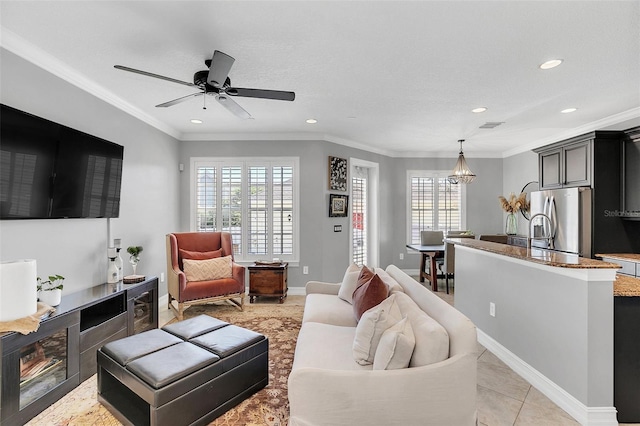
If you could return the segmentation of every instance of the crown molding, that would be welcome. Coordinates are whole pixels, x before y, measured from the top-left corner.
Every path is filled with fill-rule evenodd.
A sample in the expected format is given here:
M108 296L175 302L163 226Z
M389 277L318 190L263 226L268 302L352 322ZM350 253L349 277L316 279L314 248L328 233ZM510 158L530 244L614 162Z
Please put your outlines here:
M503 152L502 158L505 158L538 148L553 143L594 131L605 129L628 120L640 119L640 106L626 111L606 117L579 127L570 129L535 141Z
M294 133L229 133L203 134L184 133L149 115L48 53L0 25L0 46L54 75L172 137L180 141L219 141L258 140L296 140L305 141L320 140L394 158L457 158L457 152L410 151L399 151L368 146L364 143L328 134L308 132ZM627 120L640 119L640 106L578 127L570 129L503 152L477 153L465 151L465 158L505 158L538 148L542 146L586 133L616 125Z
M54 75L138 119L177 139L180 135L174 128L150 116L84 75L73 69L58 59L12 32L4 27L0 27L0 46Z

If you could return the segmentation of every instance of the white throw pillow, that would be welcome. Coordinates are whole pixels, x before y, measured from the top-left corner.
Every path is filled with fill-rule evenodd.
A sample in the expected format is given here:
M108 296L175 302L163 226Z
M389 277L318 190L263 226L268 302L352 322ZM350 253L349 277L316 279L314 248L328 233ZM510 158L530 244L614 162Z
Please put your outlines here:
M199 260L183 259L184 272L188 281L206 281L233 277L232 276L232 261L231 256L227 256L223 257L204 260Z
M445 360L449 357L449 337L445 328L432 318L418 306L414 300L405 293L394 293L396 296L396 302L400 308L402 316L407 316L411 324L416 339L414 351L410 363L410 367L417 367L427 365Z
M373 370L388 370L408 368L415 346L415 338L410 321L406 317L385 331L382 336L375 354L373 365Z
M358 278L361 270L362 269L355 264L351 264L347 269L343 278L341 286L338 293L338 297L343 300L347 301L348 303L352 304L352 297L353 293L357 287Z
M361 365L368 365L373 363L375 353L383 333L386 330L402 319L400 309L395 300L395 295L391 295L379 304L371 308L364 313L360 319L357 326L353 344L353 356L357 363Z
M389 274L385 270L381 268L375 268L375 272L389 288L389 294L400 291L400 292L404 292L404 290L400 284Z

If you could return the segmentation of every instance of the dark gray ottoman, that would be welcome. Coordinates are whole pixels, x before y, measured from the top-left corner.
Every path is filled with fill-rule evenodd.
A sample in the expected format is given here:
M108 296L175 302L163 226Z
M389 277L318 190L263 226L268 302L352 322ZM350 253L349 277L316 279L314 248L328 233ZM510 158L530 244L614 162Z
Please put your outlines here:
M268 339L261 334L223 322L205 315L194 318L111 342L97 351L98 376L98 400L122 423L130 425L187 425L208 423L268 384Z

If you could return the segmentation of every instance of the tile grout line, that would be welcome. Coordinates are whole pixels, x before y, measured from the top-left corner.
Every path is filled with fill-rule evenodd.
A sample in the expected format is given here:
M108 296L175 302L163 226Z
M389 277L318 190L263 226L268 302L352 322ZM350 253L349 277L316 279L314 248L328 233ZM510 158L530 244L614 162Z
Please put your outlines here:
M513 426L515 426L521 413L524 406L526 400L528 396L531 391L532 387L530 384L529 387L525 396L520 407L516 416L514 420L514 422Z

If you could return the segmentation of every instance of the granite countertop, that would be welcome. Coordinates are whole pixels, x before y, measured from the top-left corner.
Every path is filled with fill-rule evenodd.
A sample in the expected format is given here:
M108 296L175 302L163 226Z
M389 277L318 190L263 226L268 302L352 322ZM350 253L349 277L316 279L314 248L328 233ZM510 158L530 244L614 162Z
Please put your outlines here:
M600 257L604 257L627 261L640 263L640 254L636 253L609 253L607 254L596 254L596 256Z
M616 264L593 259L585 258L575 255L557 252L535 248L529 249L525 247L521 247L504 244L465 238L460 239L452 238L446 238L445 241L451 243L497 254L541 264L558 267L584 269L617 269L621 267Z
M617 274L616 279L614 282L614 296L631 297L640 297L640 278L635 278L627 275L621 274Z

